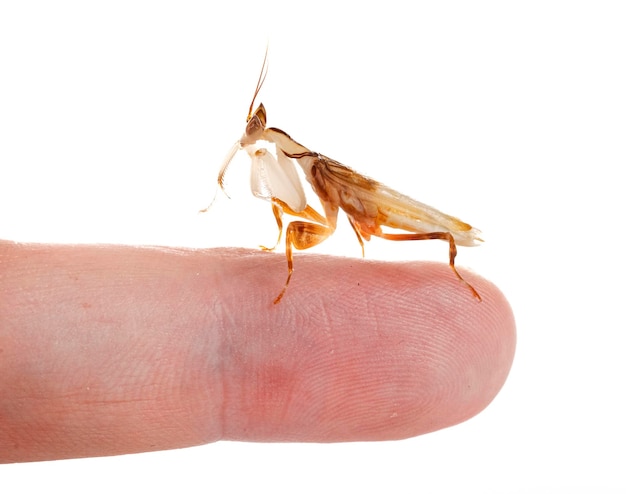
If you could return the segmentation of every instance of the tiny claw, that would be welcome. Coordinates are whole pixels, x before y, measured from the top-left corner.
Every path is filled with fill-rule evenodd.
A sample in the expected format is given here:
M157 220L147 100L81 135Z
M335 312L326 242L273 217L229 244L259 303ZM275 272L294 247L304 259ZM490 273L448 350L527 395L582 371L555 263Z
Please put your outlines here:
M467 281L463 278L454 265L450 265L450 266L455 274L459 280L467 286L472 293L472 295L479 301L477 302L482 302L482 298L474 287Z
M273 302L274 305L279 304L281 300L286 290L287 289L283 289L279 295L277 296Z
M293 271L290 267L290 271L284 286L280 293L279 294L272 303L275 305L279 303L283 297L289 285L290 280L293 273Z
M207 207L202 209L198 211L198 214L208 212L215 202L217 198L217 194L218 190L216 188L216 190L213 197L211 201Z
M482 298L475 288L471 285L469 283L465 282L470 289L473 295L478 301L478 302L482 302L483 301ZM465 281L464 279L463 281Z

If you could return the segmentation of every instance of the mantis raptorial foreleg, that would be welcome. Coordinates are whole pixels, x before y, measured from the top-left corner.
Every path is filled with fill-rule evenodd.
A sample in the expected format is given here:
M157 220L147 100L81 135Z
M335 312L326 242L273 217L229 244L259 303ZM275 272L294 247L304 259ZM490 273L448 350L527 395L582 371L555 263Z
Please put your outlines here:
M274 246L270 248L262 245L260 245L260 248L265 251L272 251L279 245L282 234L283 228L283 224L282 220L283 210L276 202L272 201L272 211L274 215L277 224L278 230L278 236L276 242Z

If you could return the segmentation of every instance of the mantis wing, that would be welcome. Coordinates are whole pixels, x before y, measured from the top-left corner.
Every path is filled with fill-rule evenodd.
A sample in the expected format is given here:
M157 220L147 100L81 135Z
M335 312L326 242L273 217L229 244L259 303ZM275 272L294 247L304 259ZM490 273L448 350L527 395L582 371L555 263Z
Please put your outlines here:
M333 190L339 206L349 215L351 219L363 227L360 233L365 233L369 230L373 231L376 227L385 226L417 233L442 232L450 232L458 245L473 246L482 241L479 230L456 218L398 192L374 180L359 174L346 166L323 155L307 155L298 159L306 171L316 166L317 175L311 182L324 191Z
M299 177L293 161L277 147L277 158L272 155L266 148L247 151L252 159L251 172L251 189L254 196L270 201L274 198L279 199L288 205L294 212L302 212L306 207L306 197Z

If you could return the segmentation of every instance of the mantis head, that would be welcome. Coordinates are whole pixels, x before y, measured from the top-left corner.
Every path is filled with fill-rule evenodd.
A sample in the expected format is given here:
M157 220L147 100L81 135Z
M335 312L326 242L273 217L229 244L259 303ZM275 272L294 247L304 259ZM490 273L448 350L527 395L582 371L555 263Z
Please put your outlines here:
M259 105L252 115L248 116L245 133L240 140L240 145L243 147L254 143L261 138L266 126L266 111L262 103Z

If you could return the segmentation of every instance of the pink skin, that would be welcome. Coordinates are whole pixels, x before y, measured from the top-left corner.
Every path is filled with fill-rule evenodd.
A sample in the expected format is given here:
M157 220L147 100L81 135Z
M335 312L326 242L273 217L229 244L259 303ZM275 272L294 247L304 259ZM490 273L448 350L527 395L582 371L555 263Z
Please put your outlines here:
M500 290L475 274L462 273L484 298L480 304L445 264L412 262L388 263L298 254L291 284L279 306L271 304L287 276L284 255L233 249L199 250L113 246L26 245L0 241L0 463L109 455L185 447L224 439L244 441L313 441L322 442L399 439L423 434L462 422L483 410L501 389L511 366L515 347L515 326L511 310Z

